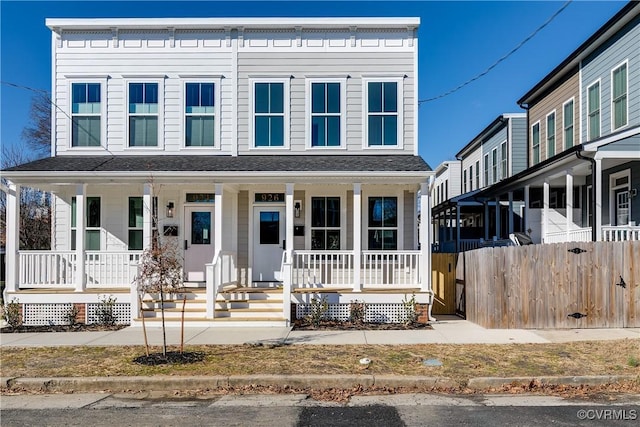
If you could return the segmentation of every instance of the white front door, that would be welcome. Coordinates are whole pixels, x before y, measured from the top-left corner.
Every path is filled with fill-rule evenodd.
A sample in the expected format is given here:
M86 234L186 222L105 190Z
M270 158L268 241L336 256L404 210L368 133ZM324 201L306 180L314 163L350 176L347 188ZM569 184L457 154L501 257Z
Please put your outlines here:
M254 206L253 229L253 258L252 281L275 281L275 272L280 270L283 251L285 250L285 206Z
M201 282L205 281L205 264L212 262L214 254L214 238L213 233L214 206L190 206L185 208L184 264L186 279L192 282Z

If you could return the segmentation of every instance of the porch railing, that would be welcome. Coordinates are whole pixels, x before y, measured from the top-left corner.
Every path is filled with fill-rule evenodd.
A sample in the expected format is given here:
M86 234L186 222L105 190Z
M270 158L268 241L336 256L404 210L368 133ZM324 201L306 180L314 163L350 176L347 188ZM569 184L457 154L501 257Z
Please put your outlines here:
M73 251L20 251L18 256L19 272L19 277L18 287L25 288L76 287L78 280L76 276L77 268L77 253ZM135 271L134 267L138 262L142 252L128 252L86 252L84 261L85 265L85 283L87 288L114 287L121 287L125 288L131 286Z
M640 240L640 226L604 226L602 229L602 235L601 239L604 241L635 241Z
M354 255L352 251L294 251L292 259L292 283L294 287L353 287L353 277Z
M377 251L363 251L363 261L362 265L363 269L362 279L364 287L397 287L416 287L420 285L420 269L421 253L418 251L395 251L391 252Z
M219 251L210 264L206 264L205 268L207 305L206 314L207 318L213 319L215 315L215 302L219 293L222 291L223 287L228 285L237 284L238 280L238 274L236 260L237 256L236 252L226 251Z

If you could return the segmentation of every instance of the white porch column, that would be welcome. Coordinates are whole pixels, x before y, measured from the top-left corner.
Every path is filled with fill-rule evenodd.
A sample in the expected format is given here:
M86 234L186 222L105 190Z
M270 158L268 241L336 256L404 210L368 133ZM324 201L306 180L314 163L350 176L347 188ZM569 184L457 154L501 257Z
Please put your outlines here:
M421 183L420 207L421 215L420 240L420 249L422 261L421 288L421 292L432 292L431 281L432 272L431 261L431 239L429 233L429 229L428 225L431 219L431 207L428 183Z
M76 266L75 289L76 292L83 292L86 286L85 265L85 251L86 217L86 184L78 184L76 187L76 237L75 241L76 247Z
M223 198L224 184L218 183L215 184L214 213L214 226L215 230L214 237L214 257L222 250L223 238Z
M285 224L285 241L286 245L287 259L291 259L291 254L293 253L294 237L294 183L287 183L285 186L285 215L286 219Z
M496 238L500 239L501 235L501 211L500 198L498 195L495 199L495 220L496 232L495 234Z
M594 192L593 196L595 197L595 212L593 212L593 217L595 221L596 233L596 241L602 240L602 172L602 163L601 159L597 158L595 160L595 171L592 172L595 174L595 185ZM614 203L611 200L610 203Z
M546 241L546 235L548 231L549 206L549 201L550 191L549 180L545 179L543 186L543 209L542 214L541 235L541 239L544 244Z
M529 208L530 202L530 187L531 186L527 185L524 188L524 222L523 227L524 225L524 231L528 233L528 231L530 227L529 216L530 218L530 212Z
M143 191L143 249L151 248L152 242L152 235L153 213L153 186L149 183L145 183Z
M569 241L570 236L570 232L573 228L573 173L572 169L568 169L566 176L566 201L565 205L566 209L566 226L565 224L566 241Z
M513 200L513 192L509 190L508 195L508 203L509 205L508 210L509 214L508 221L508 233L509 235L513 233L514 231L514 224L513 219L514 215Z
M362 244L362 204L361 202L362 192L360 183L353 183L353 255L354 253L353 268L354 272L353 279L353 291L358 292L362 291L361 274Z
M18 271L19 265L18 260L19 248L20 220L19 222L20 212L20 186L9 182L6 195L6 284L4 298L5 303L10 302L7 296L7 292L15 292L19 287L18 281L19 277Z

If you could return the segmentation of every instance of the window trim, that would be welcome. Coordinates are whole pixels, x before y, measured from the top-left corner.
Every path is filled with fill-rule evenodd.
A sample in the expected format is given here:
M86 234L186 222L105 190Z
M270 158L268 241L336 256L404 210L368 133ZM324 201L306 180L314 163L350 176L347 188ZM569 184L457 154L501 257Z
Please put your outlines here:
M305 148L311 150L326 150L337 149L339 150L346 149L346 110L347 106L346 97L346 93L347 77L308 77L305 81L305 142L306 140ZM340 83L340 111L339 115L340 121L340 142L339 146L313 146L312 133L312 85L315 83ZM336 115L334 113L326 115Z
M363 135L362 146L363 150L402 150L404 147L404 77L386 77L362 76L362 123ZM397 145L389 145L369 146L368 105L369 94L368 93L368 83L385 83L387 82L393 82L397 83L397 91L396 98L398 103L396 115L397 119Z
M601 81L602 80L598 79L595 81L586 88L586 114L587 124L586 128L587 132L587 141L591 141L600 138L602 134L602 91ZM589 95L590 89L596 85L598 86L598 106L597 110L598 120L598 127L599 127L597 136L591 136L591 115L589 109L590 104Z
M563 118L562 127L563 130L562 135L562 146L564 150L568 150L575 145L575 98L571 96L571 98L564 102L562 106L562 114ZM567 133L567 123L565 111L567 104L572 104L573 113L571 117L571 125L572 145L568 147L567 145L567 141L566 137Z
M629 70L628 59L625 60L612 69L610 73L610 86L611 94L610 98L611 102L610 109L611 107L611 128L612 132L625 128L629 125ZM614 88L614 72L622 68L622 67L626 67L626 80L625 85L626 89L625 93L626 101L626 122L622 125L618 127L615 127Z
M546 153L546 159L551 158L557 154L557 117L555 109L548 113L545 117L545 131ZM553 116L553 134L551 135L549 128L549 119ZM550 146L550 138L553 138L553 154L551 154Z
M214 150L218 151L222 149L221 132L221 77L214 77L192 78L181 78L181 92L180 96L181 110L180 130L181 136L181 148L188 150L200 151L209 150ZM186 87L188 83L213 83L214 87L214 142L213 146L187 146L186 143Z
M291 133L290 118L291 101L290 94L290 81L291 77L283 77L279 76L269 77L259 77L249 78L248 92L249 120L248 126L249 138L249 145L248 149L251 151L281 151L290 149L290 131ZM283 83L283 120L284 124L283 135L284 137L283 146L271 146L267 147L263 146L256 146L255 133L255 98L255 85L259 83Z
M125 130L123 146L125 150L137 151L146 150L153 150L155 151L164 150L164 100L165 78L153 78L137 77L135 78L128 78L124 79L124 124ZM130 146L130 130L129 119L131 115L129 111L129 86L133 83L158 83L158 108L157 117L158 123L157 142L157 146Z
M93 151L104 150L107 146L107 129L106 125L107 107L107 77L92 77L84 78L80 76L75 76L71 77L67 76L68 105L66 109L67 115L66 119L68 132L67 139L67 148L74 151L87 150ZM96 146L73 146L73 134L72 130L74 113L72 112L73 106L73 84L89 84L96 83L100 84L100 141L100 145ZM53 131L57 127L53 123ZM76 114L79 116L82 114Z
M541 160L540 151L540 141L541 137L540 126L541 126L540 121L535 121L537 122L533 123L530 129L531 145L531 166L538 164ZM536 145L534 138L534 130L537 126L538 140ZM537 161L536 158L536 150L537 152Z

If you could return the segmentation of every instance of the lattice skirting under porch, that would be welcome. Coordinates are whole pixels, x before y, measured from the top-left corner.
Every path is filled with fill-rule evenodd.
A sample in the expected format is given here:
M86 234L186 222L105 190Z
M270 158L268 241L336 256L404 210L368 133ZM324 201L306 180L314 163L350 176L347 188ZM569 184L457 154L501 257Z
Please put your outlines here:
M74 307L79 308L79 314L76 318L76 321L89 324L99 323L98 313L100 303L77 304L69 303L23 303L22 308L23 324L27 326L54 325L65 325L69 323L68 318ZM126 303L115 303L113 306L113 315L117 324L129 324L131 317L130 304Z
M402 323L406 321L407 317L407 313L405 307L402 303L367 303L365 311L364 322L387 323ZM328 310L323 318L339 321L348 321L350 316L350 303L336 303L328 305ZM311 304L296 304L295 314L297 319L301 319L310 314L311 310ZM418 312L423 310L422 304L418 304Z

